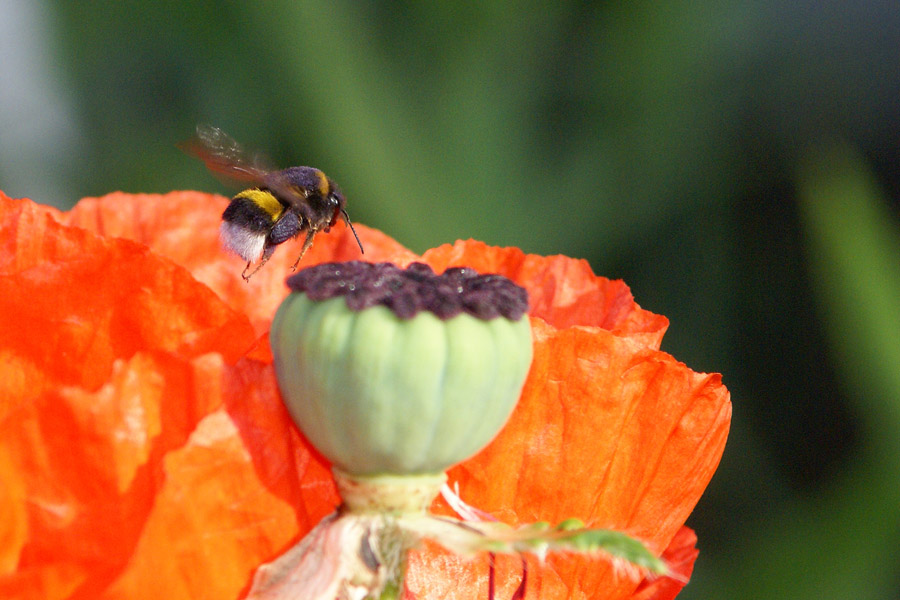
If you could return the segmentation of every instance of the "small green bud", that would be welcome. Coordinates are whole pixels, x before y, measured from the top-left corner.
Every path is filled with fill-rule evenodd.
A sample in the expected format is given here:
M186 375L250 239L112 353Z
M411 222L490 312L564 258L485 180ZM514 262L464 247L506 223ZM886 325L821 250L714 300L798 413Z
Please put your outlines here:
M525 290L498 275L479 275L469 269L453 269L438 277L425 265L413 264L406 271L389 264L341 263L308 268L288 280L294 291L283 302L274 319L270 335L279 387L289 412L309 441L339 469L351 475L412 474L439 473L475 454L495 437L510 415L518 399L532 359L532 343Z

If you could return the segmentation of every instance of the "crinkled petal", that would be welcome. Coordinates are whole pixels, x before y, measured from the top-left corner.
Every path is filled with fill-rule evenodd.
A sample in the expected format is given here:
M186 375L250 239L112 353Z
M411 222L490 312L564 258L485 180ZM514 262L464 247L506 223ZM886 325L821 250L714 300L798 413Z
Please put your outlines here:
M170 525L167 535L146 543L158 515L175 522L200 503L184 485L166 506L163 493L178 480L166 464L208 414L230 406L243 419L224 433L233 443L244 444L239 432L258 429L268 436L251 435L257 454L242 453L243 472L202 453L180 473L192 474L205 469L213 497L221 500L199 520L195 542L211 527L233 518L227 490L263 489L286 518L266 529L276 510L255 522L243 522L234 529L260 541L255 545L240 541L248 550L240 574L228 577L234 598L254 566L266 560L295 534L298 523L311 525L335 506L336 497L328 470L303 445L281 406L269 364L236 371L230 366L259 341L246 316L228 306L180 266L129 240L100 237L84 229L62 225L58 211L0 196L0 379L3 390L0 417L0 473L2 477L0 543L0 598L96 597L136 571L159 585L158 592L183 587L182 576L194 572L220 578L207 553L196 555L197 565L170 569L171 579L153 575L171 543L188 542L188 529ZM295 493L304 485L317 499L311 504L301 502L306 493ZM203 576L193 579L202 583L189 597L202 596ZM273 471L280 475L268 493ZM238 572L225 563L223 572Z
M16 545L2 551L0 562L7 567L0 577L0 598L27 598L38 589L43 599L67 598L75 590L84 598L237 598L259 564L274 557L337 505L337 495L327 466L309 450L292 425L277 395L271 366L246 359L231 367L216 353L191 359L165 354L141 354L117 363L110 383L93 393L69 386L20 408L0 429L0 471L15 474L13 492L0 500L8 505L18 529L5 522L1 529Z
M672 575L665 577L649 578L642 581L630 599L634 600L670 600L675 598L690 578L694 564L699 554L696 546L697 538L695 533L689 527L682 527L670 543L663 556L672 571Z
M449 471L449 483L458 482L462 499L513 525L535 521L557 522L570 517L580 518L590 526L624 531L641 539L659 553L668 546L699 499L721 458L730 421L729 397L718 376L694 373L667 355L601 329L580 327L558 330L537 319L532 319L535 348L534 362L519 403L506 427L482 453ZM616 573L612 565L581 557L553 558L548 565L529 572L529 584L538 589L561 578L565 592L549 597L576 598L602 588L604 598L628 598L639 583ZM485 561L460 561L455 568L470 573L459 581L478 580L474 573L486 571ZM425 555L417 565L436 575L453 557L439 557L433 565ZM468 598L477 591L460 583L446 598ZM412 589L418 598L435 597L426 594L431 579L415 579L420 587Z
M245 592L253 572L261 563L277 555L298 537L299 529L308 530L337 505L337 496L327 467L312 455L292 429L282 405L272 401L274 381L270 366L246 361L220 372L223 405L200 420L182 445L166 454L161 464L164 477L129 561L107 590L108 597L139 598L235 598Z
M18 403L65 384L95 389L109 380L115 360L129 358L139 350L156 349L192 356L215 350L232 362L247 352L257 338L246 316L223 303L212 291L197 282L186 270L152 253L146 246L119 239L103 238L79 228L58 224L56 212L23 200L12 200L0 197L0 347L0 380L9 387L0 400L0 419Z
M467 266L484 273L500 273L526 287L529 293L530 315L542 319L559 329L579 325L599 327L657 349L668 324L667 318L639 308L629 289L621 280L610 280L595 275L586 261L560 256L546 257L526 254L516 248L496 248L471 239L429 250L422 256L436 271L441 272L448 267Z
M190 191L161 196L116 194L84 201L67 213L0 195L0 450L0 598L236 598L247 592L254 569L284 552L336 506L338 499L326 462L306 444L289 419L277 392L265 330L286 290L283 283L300 243L285 243L248 285L240 278L243 262L220 251L217 230L226 199ZM694 373L658 349L667 320L636 305L626 285L594 276L585 262L561 257L538 257L469 241L428 251L424 258L438 271L455 264L508 275L530 290L536 361L510 424L481 454L450 471L463 499L511 524L578 517L593 526L622 529L645 540L686 577L697 554L682 525L719 462L730 419L729 397L718 376ZM528 562L528 598L672 598L681 582L665 578L640 583L615 572L605 561L563 555ZM412 556L407 595L421 599L485 597L488 567L485 557L464 561L431 545ZM359 257L356 242L342 224L319 236L303 264ZM357 225L367 260L408 263L417 257L382 234ZM522 579L522 564L517 558L496 558L497 597L510 597Z
M165 194L128 194L117 192L98 198L85 198L62 217L65 223L82 227L103 236L119 237L136 241L189 270L197 280L207 285L229 305L247 315L259 333L267 331L275 310L289 291L284 283L299 252L304 237L280 245L264 268L259 271L247 282L240 277L246 263L240 258L223 250L219 238L221 215L229 201L221 196L197 192L185 191ZM361 256L355 237L342 221L333 226L332 232L318 234L313 245L304 258L301 267L329 261L354 260L389 261L404 265L414 259L415 255L384 234L362 225L354 226L366 253Z

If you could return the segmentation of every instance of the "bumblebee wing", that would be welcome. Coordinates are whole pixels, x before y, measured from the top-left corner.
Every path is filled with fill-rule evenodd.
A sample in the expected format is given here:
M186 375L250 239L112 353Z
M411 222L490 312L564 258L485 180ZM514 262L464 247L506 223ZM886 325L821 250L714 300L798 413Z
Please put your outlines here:
M190 139L177 146L184 151L201 159L210 171L217 175L222 176L230 180L245 183L262 184L269 174L269 170L263 166L263 158L257 154L251 157L240 144L219 128L210 125L202 124L197 126L196 135Z

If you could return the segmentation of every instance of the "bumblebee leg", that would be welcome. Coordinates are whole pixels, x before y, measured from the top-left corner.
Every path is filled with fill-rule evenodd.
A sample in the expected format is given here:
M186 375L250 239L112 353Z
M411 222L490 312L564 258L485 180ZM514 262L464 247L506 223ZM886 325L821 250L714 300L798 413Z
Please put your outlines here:
M250 269L252 262L248 262L245 268L242 272L242 277L245 281L249 281L249 277L253 274L251 272L250 275L247 274L249 269Z
M309 229L303 245L299 256L292 266L292 271L296 269L299 263L307 251L311 246L317 230L313 229Z
M297 215L292 211L286 211L284 215L276 222L268 236L267 241L267 245L273 246L278 245L298 235L301 229L301 222Z
M268 246L263 253L262 258L258 265L254 269L248 273L252 263L249 262L242 273L242 277L245 281L249 281L250 277L256 273L269 259L271 257L274 250L274 246Z

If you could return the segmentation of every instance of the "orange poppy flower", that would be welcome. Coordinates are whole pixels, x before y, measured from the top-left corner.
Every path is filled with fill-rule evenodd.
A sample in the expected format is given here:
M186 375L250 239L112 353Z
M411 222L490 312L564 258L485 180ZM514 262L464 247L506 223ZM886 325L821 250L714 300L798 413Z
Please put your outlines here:
M20 599L155 598L238 598L247 590L255 569L287 549L339 503L327 463L302 439L279 400L266 333L275 309L288 291L283 282L296 255L293 243L285 244L248 284L239 277L244 264L220 250L216 230L227 199L191 191L162 195L116 195L84 200L67 213L0 194L0 518L0 597ZM591 526L626 530L666 557L677 577L634 582L600 559L568 555L528 560L527 598L673 598L689 576L697 553L694 534L683 525L719 463L730 423L730 398L718 375L696 374L658 348L668 321L639 308L625 284L595 276L584 261L527 255L470 241L429 250L420 258L379 232L358 225L366 261L427 262L437 271L457 264L506 275L530 291L535 358L520 401L508 425L484 451L448 472L464 500L510 524L579 518ZM430 543L410 557L407 598L487 598L488 558L461 559ZM331 234L318 236L303 264L359 258L356 242L341 224ZM523 563L515 557L496 557L496 598L510 597L520 583ZM451 510L438 500L435 512Z

